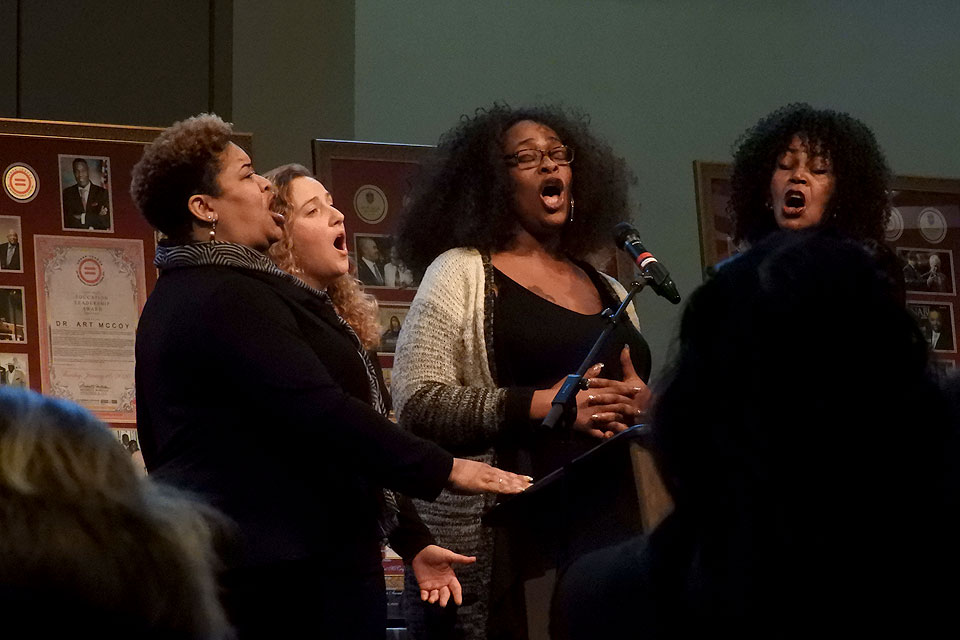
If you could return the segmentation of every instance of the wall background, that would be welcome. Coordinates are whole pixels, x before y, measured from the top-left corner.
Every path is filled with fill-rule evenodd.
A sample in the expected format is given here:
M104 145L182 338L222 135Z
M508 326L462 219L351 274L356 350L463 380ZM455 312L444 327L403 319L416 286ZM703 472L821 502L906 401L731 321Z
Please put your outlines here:
M118 0L65 4L51 0L0 0L0 116L161 125L211 108L254 135L256 164L263 170L289 160L310 164L309 138L320 137L431 144L463 114L499 99L513 104L554 100L590 112L595 127L628 161L640 179L634 218L646 243L671 270L682 293L688 294L700 281L692 160L729 160L732 142L763 114L797 99L850 112L873 127L896 173L960 178L960 3L948 0L912 3L890 0L796 0L788 5L750 0L727 2L707 0L543 0L537 4L492 0L288 0L280 4L245 0L145 0L134 5ZM657 366L662 365L680 310L644 291L639 306Z

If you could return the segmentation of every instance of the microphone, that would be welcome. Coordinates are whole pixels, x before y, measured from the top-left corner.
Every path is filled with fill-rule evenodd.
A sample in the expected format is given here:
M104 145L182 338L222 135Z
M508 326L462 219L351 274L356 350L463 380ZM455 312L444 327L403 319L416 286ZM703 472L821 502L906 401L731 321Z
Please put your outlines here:
M634 260L645 280L649 282L657 294L674 304L678 304L681 299L677 289L666 268L644 247L636 229L626 222L621 222L614 227L614 237L617 247L627 252Z

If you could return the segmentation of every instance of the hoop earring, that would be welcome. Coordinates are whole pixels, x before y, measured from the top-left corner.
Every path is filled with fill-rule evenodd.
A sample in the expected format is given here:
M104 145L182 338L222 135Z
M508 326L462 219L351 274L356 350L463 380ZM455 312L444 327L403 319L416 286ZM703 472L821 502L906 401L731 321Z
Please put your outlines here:
M573 198L571 197L570 201L570 205L568 213L567 223L571 223L574 219L574 209L575 203Z
M209 232L209 242L214 242L216 239L216 231L217 221L218 220L209 215L208 219L211 224L211 228Z

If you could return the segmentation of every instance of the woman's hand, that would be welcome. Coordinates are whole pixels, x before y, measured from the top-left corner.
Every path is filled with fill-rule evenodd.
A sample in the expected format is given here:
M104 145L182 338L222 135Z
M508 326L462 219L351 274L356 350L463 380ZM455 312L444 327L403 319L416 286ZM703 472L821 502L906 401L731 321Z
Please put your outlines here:
M458 605L462 604L462 589L453 569L454 564L466 565L476 562L476 557L469 557L458 554L436 545L428 545L415 556L411 564L420 590L421 600L426 601L432 604L438 602L441 607L445 607L452 594L454 603Z
M624 430L646 416L646 411L652 400L652 392L635 371L630 355L629 347L625 345L620 356L622 369L624 376L623 381L616 381L602 378L590 378L588 394L594 399L593 403L606 407L613 398L620 399L629 398L625 406L621 401L618 409L619 418L606 415L602 417L610 417L610 425L615 427L617 432Z
M572 428L598 438L608 438L626 429L626 416L635 415L634 401L632 387L623 383L596 377L601 372L603 364L599 363L588 369L584 376L590 383L590 388L586 391L579 391L576 397L577 415ZM531 405L531 417L537 419L545 417L556 394L566 379L562 378L552 388L536 391ZM593 391L595 386L601 388L600 392Z
M460 458L454 458L453 466L447 481L447 488L455 493L468 494L492 493L501 494L514 494L522 492L530 486L533 478L501 470L484 463Z

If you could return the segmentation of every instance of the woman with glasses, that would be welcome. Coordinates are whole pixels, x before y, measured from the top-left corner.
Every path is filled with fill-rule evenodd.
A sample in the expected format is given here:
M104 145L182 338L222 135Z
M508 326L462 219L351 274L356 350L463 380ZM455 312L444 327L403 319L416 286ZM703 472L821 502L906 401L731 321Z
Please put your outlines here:
M649 402L650 353L632 308L629 322L619 326L590 372L591 390L579 394L572 435L538 429L563 378L576 370L606 323L601 310L617 305L626 294L620 284L590 266L587 257L608 244L609 231L628 211L628 186L634 179L623 161L588 131L585 117L550 107L521 109L495 105L464 120L441 138L435 161L414 191L397 239L404 263L424 276L398 340L392 388L401 425L459 455L498 464L515 472L541 477L634 422ZM422 609L416 596L405 598L407 620L416 638L449 637L455 624L457 637L477 638L526 637L523 583L517 571L517 555L530 553L505 536L480 527L480 516L494 501L443 493L434 504L418 503L418 510L442 546L480 558L478 563L459 572L465 600L456 615ZM408 583L407 595L415 596L413 583Z

